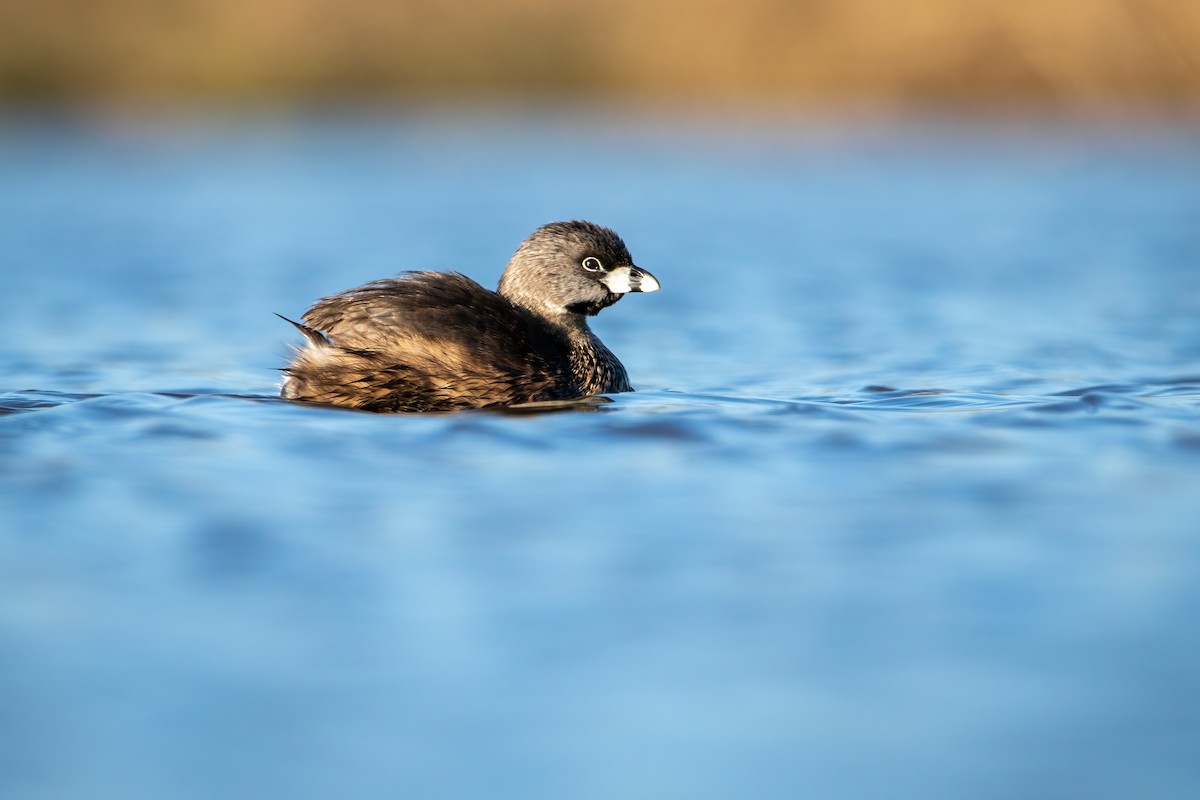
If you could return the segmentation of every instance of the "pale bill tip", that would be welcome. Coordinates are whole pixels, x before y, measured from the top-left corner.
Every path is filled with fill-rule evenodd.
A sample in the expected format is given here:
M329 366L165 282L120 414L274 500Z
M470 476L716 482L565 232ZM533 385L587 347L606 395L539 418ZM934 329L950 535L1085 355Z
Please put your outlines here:
M639 287L640 292L652 292L660 289L660 285L656 278L650 274L643 271Z

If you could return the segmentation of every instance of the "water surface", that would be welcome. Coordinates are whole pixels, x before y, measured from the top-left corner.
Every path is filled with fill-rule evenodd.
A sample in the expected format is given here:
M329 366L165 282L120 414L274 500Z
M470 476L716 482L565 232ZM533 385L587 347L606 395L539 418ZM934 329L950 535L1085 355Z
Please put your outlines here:
M327 118L286 121L7 122L0 135L0 582L0 790L12 797L408 796L413 797L1192 797L1197 782L1200 568L1200 146L1194 129L827 125L801 120L762 126L543 115L535 117ZM294 333L271 312L298 315L314 298L409 268L457 269L491 286L519 240L544 221L584 217L615 227L664 290L623 300L594 323L640 391L561 413L382 416L285 404L274 393Z

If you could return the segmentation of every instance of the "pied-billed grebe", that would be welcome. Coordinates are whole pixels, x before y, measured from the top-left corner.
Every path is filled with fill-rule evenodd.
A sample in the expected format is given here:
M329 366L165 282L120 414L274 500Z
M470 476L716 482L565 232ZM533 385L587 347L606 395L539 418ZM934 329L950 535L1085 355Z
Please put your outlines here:
M409 272L397 278L375 281L318 301L303 315L303 324L292 322L308 339L283 372L282 398L380 412L436 411L582 398L593 394L632 391L624 367L590 330L586 318L617 302L624 293L657 291L658 280L635 265L623 241L614 231L587 221L555 222L539 228L522 243L505 268L496 293L457 273Z

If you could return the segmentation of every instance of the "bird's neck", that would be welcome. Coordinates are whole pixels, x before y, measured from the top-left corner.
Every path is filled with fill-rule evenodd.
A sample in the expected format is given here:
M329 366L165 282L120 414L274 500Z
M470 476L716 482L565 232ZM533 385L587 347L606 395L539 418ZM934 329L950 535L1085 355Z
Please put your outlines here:
M521 291L517 287L507 286L502 282L498 293L514 304L525 309L559 329L572 341L581 341L594 338L583 314L573 312L561 307L556 307L535 296Z
M507 287L502 283L500 293L513 303L522 307L549 323L565 337L569 346L571 369L579 383L580 392L587 395L609 392L623 392L632 390L624 367L616 357L591 330L585 315L560 308L549 308L543 303L529 298L518 291L504 291Z
M566 311L562 311L551 316L542 315L565 335L573 350L586 350L595 351L601 358L613 356L591 329L584 315Z
M621 392L632 391L625 369L617 358L592 331L584 315L559 309L556 313L547 314L541 311L534 311L561 332L569 346L571 370L579 384L581 394L590 395L608 392Z

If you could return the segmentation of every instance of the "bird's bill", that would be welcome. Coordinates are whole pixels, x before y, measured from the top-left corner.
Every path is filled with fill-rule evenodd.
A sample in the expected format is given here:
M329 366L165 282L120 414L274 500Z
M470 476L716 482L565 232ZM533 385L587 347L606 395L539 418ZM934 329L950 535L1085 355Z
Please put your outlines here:
M654 276L647 271L638 267L630 265L614 267L600 280L613 294L622 294L632 292L651 292L656 291L660 288L660 284Z

